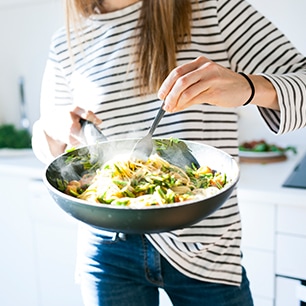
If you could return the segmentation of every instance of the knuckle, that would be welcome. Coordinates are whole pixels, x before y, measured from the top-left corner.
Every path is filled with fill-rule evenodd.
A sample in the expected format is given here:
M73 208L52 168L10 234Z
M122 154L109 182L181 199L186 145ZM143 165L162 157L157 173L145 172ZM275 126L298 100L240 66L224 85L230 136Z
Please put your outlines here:
M181 66L179 66L175 68L172 72L172 77L176 79L178 79L184 74L183 67Z
M177 84L180 88L184 88L188 87L189 83L188 77L186 76L182 76L178 79Z
M182 91L181 98L183 101L189 101L193 98L193 94L192 94L191 90L187 90L189 89L185 90L183 93Z

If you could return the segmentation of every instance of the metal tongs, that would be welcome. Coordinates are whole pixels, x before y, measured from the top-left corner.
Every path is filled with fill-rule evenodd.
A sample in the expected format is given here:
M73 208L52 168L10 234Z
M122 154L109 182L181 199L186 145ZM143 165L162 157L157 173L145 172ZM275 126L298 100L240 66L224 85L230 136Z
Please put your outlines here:
M167 150L160 150L160 155L171 163L184 169L187 165L188 166L199 168L200 164L193 155L187 145L182 141L177 142L173 141L171 145L167 147ZM165 113L164 108L163 110L164 102L163 102L147 134L136 143L131 154L131 160L137 160L147 161L153 150L153 135L160 121L163 117Z
M107 139L105 135L103 134L101 130L97 128L97 126L92 123L93 122L81 118L80 121L80 122L82 129L83 137L82 137L87 145L95 144L95 143L103 141L107 141Z
M201 166L197 160L193 155L188 147L184 142L180 140L176 141L169 141L161 139L159 141L160 145L164 143L168 148L165 150L159 150L159 155L170 163L184 169L186 166L199 168ZM152 136L158 124L162 118L165 112L162 105L155 119L154 120L150 129L146 136L138 141L135 145L132 154L134 154L136 148L138 154L136 158L140 158L140 160L147 160L151 154L153 150L153 141ZM83 138L87 145L91 145L100 142L104 142L108 141L108 140L101 130L96 127L92 122L80 118L80 122L82 127ZM135 155L131 157L135 159Z
M154 131L155 131L160 121L164 115L165 114L165 110L163 108L164 103L163 102L150 128L147 134L136 143L131 154L131 159L134 160L140 160L147 161L153 150L153 139L152 139Z

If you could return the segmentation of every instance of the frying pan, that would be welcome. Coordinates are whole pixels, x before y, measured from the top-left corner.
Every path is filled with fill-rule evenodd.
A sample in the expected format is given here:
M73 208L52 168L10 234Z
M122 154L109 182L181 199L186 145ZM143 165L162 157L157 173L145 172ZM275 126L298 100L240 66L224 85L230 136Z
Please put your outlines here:
M127 139L123 140L108 141L97 143L93 145L85 146L59 156L47 167L43 178L49 192L55 201L63 210L74 218L92 226L110 231L126 233L154 233L168 231L186 227L198 222L210 215L219 208L228 199L239 179L239 167L235 160L229 155L223 151L207 145L189 141L184 141L201 165L208 166L213 169L221 172L226 173L229 183L222 188L219 193L209 197L201 199L187 201L180 203L168 204L164 206L154 206L142 208L132 208L121 206L112 206L105 204L94 204L68 195L59 190L58 182L64 180L70 181L76 179L80 179L85 172L84 166L84 162L90 160L91 164L101 164L111 159L116 155L121 154L130 154L135 144L140 139ZM159 139L153 138L154 152L158 151L158 142L170 143L170 139ZM170 155L166 148L164 151L164 156L171 164L171 155L174 156L172 151Z

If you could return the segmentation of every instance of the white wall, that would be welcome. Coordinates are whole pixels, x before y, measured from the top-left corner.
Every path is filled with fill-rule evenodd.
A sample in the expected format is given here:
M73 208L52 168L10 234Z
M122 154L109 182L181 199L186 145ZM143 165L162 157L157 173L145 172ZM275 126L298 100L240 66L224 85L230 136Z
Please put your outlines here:
M64 24L63 9L61 0L0 0L0 35L1 39L0 58L0 123L10 123L19 124L20 116L20 99L18 89L18 81L20 76L25 77L25 95L27 106L27 111L31 124L38 118L39 112L39 100L41 79L48 53L51 36L58 27Z
M305 17L306 9L306 0L248 0L250 3L267 17L286 35L303 54L306 54L306 36L305 31L306 21Z

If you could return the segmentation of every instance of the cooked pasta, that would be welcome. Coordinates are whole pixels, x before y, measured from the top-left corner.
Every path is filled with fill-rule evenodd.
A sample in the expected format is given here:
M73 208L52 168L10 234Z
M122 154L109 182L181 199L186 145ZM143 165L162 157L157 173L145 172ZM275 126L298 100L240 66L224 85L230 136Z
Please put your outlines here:
M139 161L135 162L127 159L115 160L108 161L92 175L86 175L79 181L72 181L67 184L65 192L78 198L93 203L100 203L112 205L121 205L133 207L159 206L199 198L203 198L218 193L224 186L227 182L226 175L215 171L206 166L195 169L188 167L184 170L176 166L172 165L158 155L154 153L147 162Z

